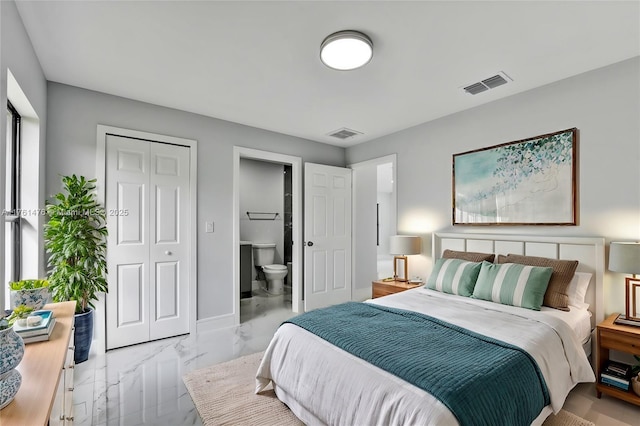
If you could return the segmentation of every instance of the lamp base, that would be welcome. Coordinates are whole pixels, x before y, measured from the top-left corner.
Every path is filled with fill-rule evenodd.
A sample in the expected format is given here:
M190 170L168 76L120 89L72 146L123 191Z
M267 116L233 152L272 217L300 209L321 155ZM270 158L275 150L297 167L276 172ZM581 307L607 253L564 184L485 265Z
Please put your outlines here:
M408 263L407 256L394 256L394 280L400 282L408 282ZM404 274L401 278L398 274L398 261L402 261L404 264Z
M616 319L614 322L616 324L640 327L640 320L639 320L628 318L624 315L620 314Z

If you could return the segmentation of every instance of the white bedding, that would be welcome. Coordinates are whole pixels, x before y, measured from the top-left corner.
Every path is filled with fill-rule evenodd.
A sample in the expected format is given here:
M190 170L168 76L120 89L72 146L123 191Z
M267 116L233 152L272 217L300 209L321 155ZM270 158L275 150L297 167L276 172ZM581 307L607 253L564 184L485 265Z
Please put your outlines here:
M454 425L458 422L446 406L426 392L332 345L320 338L292 324L285 324L278 329L266 352L256 376L256 393L272 382L277 395L305 424L359 425L420 424ZM536 361L544 376L551 398L551 407L555 413L560 410L569 391L579 382L593 382L595 378L580 342L567 322L541 311L534 311L418 288L369 301L371 303L420 312L518 346L529 352ZM535 423L541 422L552 410L545 409Z

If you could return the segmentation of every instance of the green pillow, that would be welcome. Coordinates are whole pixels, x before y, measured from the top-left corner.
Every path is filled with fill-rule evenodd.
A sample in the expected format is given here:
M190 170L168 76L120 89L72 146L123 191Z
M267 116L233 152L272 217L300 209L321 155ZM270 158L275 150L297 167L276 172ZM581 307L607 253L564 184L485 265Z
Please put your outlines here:
M439 258L436 262L433 270L426 284L426 288L447 293L470 297L473 293L475 284L481 267L481 263L476 263L458 259L449 259Z
M534 310L540 310L553 269L549 267L537 267L511 263L495 264L484 261L481 265L481 269L473 293L473 297L498 303L526 308Z

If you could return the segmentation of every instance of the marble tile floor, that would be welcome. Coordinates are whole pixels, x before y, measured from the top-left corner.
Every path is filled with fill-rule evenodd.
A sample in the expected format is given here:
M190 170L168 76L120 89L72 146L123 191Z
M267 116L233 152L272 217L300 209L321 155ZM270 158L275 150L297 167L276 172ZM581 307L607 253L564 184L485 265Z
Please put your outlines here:
M181 378L186 372L264 350L280 323L293 315L290 309L290 302L283 297L267 297L255 296L241 302L241 326L167 339L110 351L104 355L91 354L89 360L76 366L74 398L75 424L85 426L119 425L124 426L149 425L175 426L202 425L198 415ZM579 384L570 394L565 404L565 409L593 422L598 426L640 426L640 407L604 395L601 399L596 399L594 384Z
M76 366L74 374L74 410L75 424L85 426L118 425L122 426L151 425L175 426L184 425L202 425L181 377L187 372L264 350L281 322L294 315L291 309L291 302L283 296L255 296L241 301L241 326L170 338L114 350L100 355L92 352L88 360Z

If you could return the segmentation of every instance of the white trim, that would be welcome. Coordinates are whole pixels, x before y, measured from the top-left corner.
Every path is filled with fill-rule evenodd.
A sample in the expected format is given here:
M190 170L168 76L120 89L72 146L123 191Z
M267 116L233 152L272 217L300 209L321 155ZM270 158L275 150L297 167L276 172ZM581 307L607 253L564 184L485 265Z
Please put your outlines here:
M302 225L302 159L298 157L243 147L234 146L233 151L233 235L231 248L233 255L233 312L235 325L240 324L240 303L239 254L240 234L239 230L240 226L239 197L239 182L240 158L246 158L292 165L292 214L293 218L292 235L293 242L292 259L292 311L297 313L303 311L302 294Z
M190 248L189 283L189 333L194 333L197 329L197 217L197 141L194 140L116 127L98 124L96 139L96 177L97 197L99 202L104 205L105 198L106 166L106 138L108 134L141 139L156 142L163 142L190 148L190 194L191 202L189 219L191 224ZM102 315L96 315L96 335L93 339L98 341L96 347L99 353L104 353L106 348L106 312L104 298L102 296L96 305L96 312L102 312Z
M234 314L226 314L224 315L197 320L196 329L196 333L217 330L227 328L234 326Z

